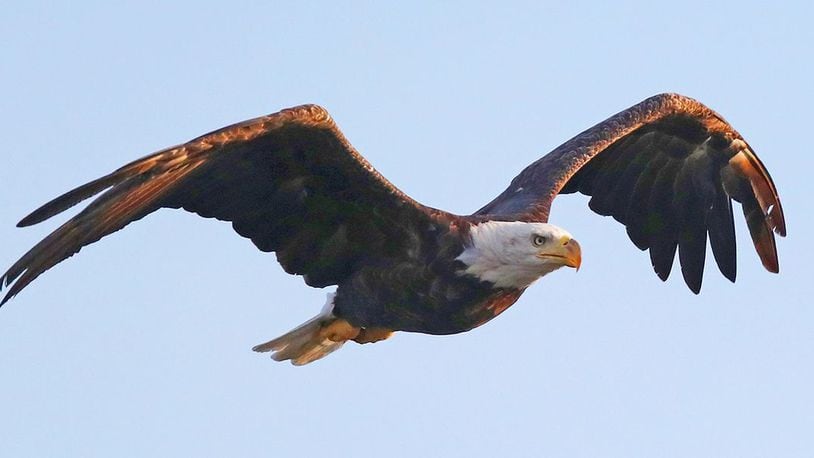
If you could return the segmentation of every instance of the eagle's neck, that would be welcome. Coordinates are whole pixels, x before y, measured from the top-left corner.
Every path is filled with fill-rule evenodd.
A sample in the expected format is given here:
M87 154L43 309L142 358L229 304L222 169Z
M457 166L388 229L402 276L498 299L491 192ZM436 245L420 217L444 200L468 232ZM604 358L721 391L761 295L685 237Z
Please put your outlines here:
M481 281L491 283L496 288L525 289L540 277L539 269L533 269L528 267L506 264L491 253L482 251L469 246L457 259L465 264L462 274L474 277Z
M524 263L522 258L514 251L507 248L507 240L511 240L512 235L522 223L516 222L509 223L490 221L471 226L463 252L455 259L464 264L464 268L460 270L459 274L474 277L481 281L491 283L494 288L525 289L543 275L549 273L559 267L553 265L548 269L537 264Z

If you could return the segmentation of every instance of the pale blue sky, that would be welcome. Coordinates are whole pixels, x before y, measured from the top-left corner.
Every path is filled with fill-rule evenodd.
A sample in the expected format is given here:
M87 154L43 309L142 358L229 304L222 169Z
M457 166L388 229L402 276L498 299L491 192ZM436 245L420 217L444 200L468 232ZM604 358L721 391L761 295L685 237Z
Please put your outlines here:
M634 248L618 223L588 211L585 197L564 197L556 202L551 221L573 232L585 250L582 270L557 272L537 283L505 315L470 333L444 337L402 334L374 346L351 345L315 364L298 369L250 352L250 348L297 325L320 309L326 292L306 287L224 224L164 210L91 247L41 277L0 312L0 456L378 456L717 457L814 456L814 310L811 305L812 161L810 143L813 97L811 9L802 2L781 6L744 2L595 5L520 3L500 7L470 2L417 4L260 2L236 4L139 2L135 4L14 2L0 12L0 133L4 142L0 172L0 267L4 268L58 224L52 221L23 231L13 225L38 204L137 157L230 123L310 101L327 107L352 143L390 180L423 203L461 213L472 212L500 192L521 168L582 130L656 92L676 91L699 99L724 115L756 149L778 184L788 218L789 238L779 241L781 276L763 272L738 214L739 280L733 286L708 265L702 295L693 296L676 275L665 285L652 273L647 255Z

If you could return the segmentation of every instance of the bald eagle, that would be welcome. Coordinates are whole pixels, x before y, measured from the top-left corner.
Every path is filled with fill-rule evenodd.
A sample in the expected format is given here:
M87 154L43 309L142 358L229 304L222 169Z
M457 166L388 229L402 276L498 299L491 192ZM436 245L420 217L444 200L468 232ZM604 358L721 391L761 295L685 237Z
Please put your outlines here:
M235 231L265 252L274 252L286 273L301 275L310 287L338 286L318 315L287 334L253 348L259 352L273 351L272 358L301 366L323 357L349 341L365 343L386 339L395 331L447 334L464 332L486 323L512 305L535 280L563 266L579 268L582 256L579 244L567 231L548 223L551 204L556 195L577 192L590 196L589 208L623 223L635 247L648 251L657 276L667 280L677 250L683 278L693 293L700 291L708 237L719 271L733 283L737 274L732 199L740 203L758 256L768 271L779 272L774 233L786 236L785 221L778 194L766 168L742 137L722 117L696 100L676 94L660 94L645 100L584 131L524 169L499 196L471 215L460 216L419 204L385 179L349 144L325 109L309 104L235 124L139 159L50 201L17 223L21 227L39 223L100 192L96 200L28 251L0 277L0 288L8 288L1 306L41 274L86 246L161 208L181 208L204 217L230 221Z

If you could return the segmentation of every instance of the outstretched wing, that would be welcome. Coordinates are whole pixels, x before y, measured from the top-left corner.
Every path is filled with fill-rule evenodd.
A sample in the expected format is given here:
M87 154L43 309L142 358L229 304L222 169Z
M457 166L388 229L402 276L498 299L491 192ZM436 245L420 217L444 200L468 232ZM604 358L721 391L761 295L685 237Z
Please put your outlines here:
M650 251L652 265L662 281L668 278L677 249L685 283L696 293L700 292L708 234L715 259L723 275L734 282L736 275L736 251L731 199L740 202L756 250L765 268L778 273L778 262L773 232L785 237L786 231L784 217L778 194L767 170L746 142L721 116L697 101L677 94L659 94L623 111L581 133L523 170L503 193L476 213L497 218L547 222L552 201L558 194L578 192L591 196L589 207L598 214L613 217L626 226L628 235L638 248Z
M309 286L324 286L338 283L367 258L393 255L415 239L415 231L429 231L445 213L418 204L387 181L348 143L326 111L317 105L297 107L230 126L130 163L112 173L73 190L46 204L22 220L17 226L26 226L40 222L100 192L107 190L86 208L33 247L0 278L0 288L12 284L0 305L15 295L39 275L89 244L162 207L181 208L201 215L231 222L236 232L250 239L262 251L276 251L278 260L287 272L304 275Z

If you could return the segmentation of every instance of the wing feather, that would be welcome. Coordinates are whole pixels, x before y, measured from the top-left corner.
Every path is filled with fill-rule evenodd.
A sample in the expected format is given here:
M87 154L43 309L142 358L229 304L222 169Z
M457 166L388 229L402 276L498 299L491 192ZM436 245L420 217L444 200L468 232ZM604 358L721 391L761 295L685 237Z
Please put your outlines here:
M737 261L735 231L731 200L718 182L714 200L707 216L707 228L714 257L721 273L732 282L736 281L737 269Z
M670 158L662 154L654 154L645 169L638 178L626 212L626 227L629 238L640 250L646 250L650 245L650 236L647 231L650 226L650 196L658 193L653 191L661 188L655 185L662 169L669 164Z
M702 190L695 187L693 177L696 172L691 161L674 161L680 165L675 175L675 185L673 191L672 212L669 204L662 207L661 211L666 214L671 214L674 210L678 224L678 250L681 269L685 282L695 294L700 293L706 252L706 217L707 211L706 196L702 194Z
M766 218L757 199L750 195L742 201L742 209L755 247L764 267L769 271L775 273L779 273L779 266L774 236L769 222Z
M661 154L665 161L651 187L645 194L648 198L644 206L647 210L646 218L644 219L642 228L647 247L650 251L651 263L656 273L662 280L666 280L671 272L674 258L678 244L678 219L676 214L667 210L672 203L675 174L680 167L681 163L665 154Z

